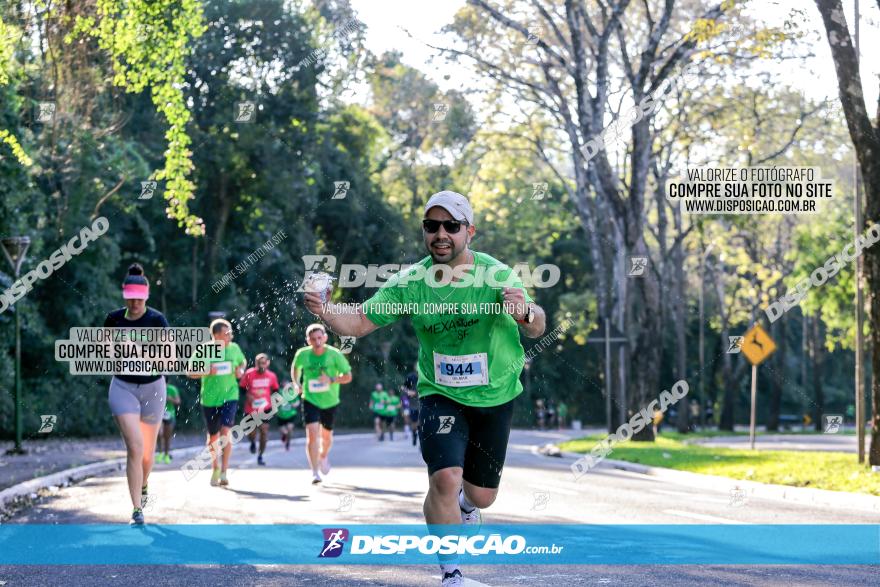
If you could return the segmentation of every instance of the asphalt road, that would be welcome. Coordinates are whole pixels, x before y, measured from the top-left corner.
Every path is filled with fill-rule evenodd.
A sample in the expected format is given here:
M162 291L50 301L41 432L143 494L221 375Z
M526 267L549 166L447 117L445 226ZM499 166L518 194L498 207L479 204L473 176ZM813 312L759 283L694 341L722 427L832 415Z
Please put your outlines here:
M319 524L331 526L364 523L422 523L421 509L426 487L426 473L418 451L399 436L396 441L379 443L366 434L338 437L332 453L333 469L323 485L312 487L300 437L287 453L276 440L265 455L269 467L258 467L245 442L235 447L228 489L209 487L210 470L187 482L175 464L157 466L149 481L154 500L146 512L147 524ZM569 437L574 433L513 431L499 498L484 514L484 523L692 524L878 524L871 514L855 510L820 508L780 501L751 499L746 503L732 499L733 480L720 480L716 489L699 489L602 466L575 482L566 459L540 456L534 448ZM218 566L99 566L0 567L0 586L37 585L207 585L212 584L277 585L439 585L439 569L433 566L385 567L359 565L331 567L264 565ZM701 585L876 585L880 566L618 566L588 565L556 566L483 565L466 567L466 576L485 585ZM123 476L119 473L90 479L60 490L8 521L13 524L126 524L130 513Z

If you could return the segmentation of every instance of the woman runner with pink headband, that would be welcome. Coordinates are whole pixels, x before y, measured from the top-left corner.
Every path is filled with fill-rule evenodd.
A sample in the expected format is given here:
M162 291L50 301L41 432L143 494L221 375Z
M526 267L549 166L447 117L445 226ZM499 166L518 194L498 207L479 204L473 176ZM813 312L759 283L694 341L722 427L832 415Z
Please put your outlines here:
M166 403L166 381L163 375L116 375L112 379L108 397L112 413L126 445L127 455L126 475L133 508L130 525L144 525L143 508L146 504L148 497L147 481L153 465L155 446ZM149 283L140 264L135 263L130 266L122 287L125 306L107 315L104 327L145 328L169 327L163 314L145 305L149 295Z

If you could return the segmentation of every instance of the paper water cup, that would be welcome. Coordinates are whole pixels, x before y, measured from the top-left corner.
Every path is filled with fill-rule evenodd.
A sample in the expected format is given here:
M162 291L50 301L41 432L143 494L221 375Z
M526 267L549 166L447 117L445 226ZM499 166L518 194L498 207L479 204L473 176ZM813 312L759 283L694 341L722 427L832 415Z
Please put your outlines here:
M312 273L306 280L303 287L306 292L316 292L321 294L321 299L322 303L326 303L331 289L332 277L326 273L319 272L317 273Z

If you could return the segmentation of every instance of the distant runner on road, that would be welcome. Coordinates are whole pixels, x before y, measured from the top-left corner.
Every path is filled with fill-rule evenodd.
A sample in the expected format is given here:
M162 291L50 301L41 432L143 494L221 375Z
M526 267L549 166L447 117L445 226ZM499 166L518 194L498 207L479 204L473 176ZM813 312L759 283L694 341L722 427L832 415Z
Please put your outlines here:
M261 412L266 413L271 411L272 405L272 393L280 388L275 374L269 370L270 361L268 355L260 352L255 359L255 366L247 370L239 382L240 387L245 390L244 412L246 415ZM269 425L269 419L257 419L262 423L258 426L259 432L259 450L257 462L258 466L265 466L263 455L267 444ZM256 451L255 440L257 433L257 428L249 432L250 451L253 455Z
M423 457L429 472L429 488L423 508L428 525L480 522L479 508L489 507L497 496L510 430L514 398L523 391L519 378L524 362L524 350L520 342L520 332L535 339L545 330L545 315L524 290L521 282L509 267L486 254L468 249L476 231L471 205L463 195L446 191L435 194L427 202L421 231L428 256L391 278L380 290L353 313L333 303L322 303L322 292L307 292L304 297L307 308L326 322L337 335L362 337L409 314L419 341L418 388L421 404L419 431ZM447 587L465 584L456 558L441 559L442 586ZM459 304L465 312L442 314L414 311L428 302ZM501 312L473 313L474 304L490 304ZM444 277L463 269L460 287ZM478 270L495 277L478 283L476 277Z
M388 399L386 400L383 421L387 427L390 441L394 441L395 424L400 411L402 402L396 390L390 389L388 392Z
M285 450L289 451L290 445L294 432L296 415L301 406L301 400L294 391L294 387L291 381L286 380L282 388L281 393L286 401L278 407L277 420L281 434L281 440L285 447Z
M312 484L322 483L321 474L328 475L330 468L329 453L332 445L335 414L339 401L340 384L346 384L352 381L351 368L345 356L337 349L326 344L327 334L323 324L312 324L306 328L306 340L309 345L298 350L294 357L291 367L291 376L298 393L303 395L303 418L306 431L306 453L313 475Z
M417 390L418 378L418 374L415 372L406 375L402 389L401 398L406 397L408 401L406 408L406 421L411 430L413 447L417 445L419 420L420 416L420 403Z
M384 389L382 383L376 383L375 388L371 395L369 407L374 416L374 428L376 435L378 441L384 441L385 425L385 405L388 399L388 394Z
M212 476L210 482L212 486L228 486L227 469L232 450L230 429L235 423L239 394L237 380L243 376L247 361L239 346L232 341L233 336L231 323L223 319L216 319L209 324L213 340L223 344L223 356L218 360L210 360L210 370L209 374L197 373L188 373L189 378L201 379L200 399L207 430L207 442L212 458ZM218 458L216 450L220 436L228 439L222 449L222 457Z
M157 462L163 462L169 465L172 459L170 453L171 442L176 422L176 412L177 408L181 403L180 395L177 387L169 383L166 386L166 403L161 425L160 430L160 450L156 458Z

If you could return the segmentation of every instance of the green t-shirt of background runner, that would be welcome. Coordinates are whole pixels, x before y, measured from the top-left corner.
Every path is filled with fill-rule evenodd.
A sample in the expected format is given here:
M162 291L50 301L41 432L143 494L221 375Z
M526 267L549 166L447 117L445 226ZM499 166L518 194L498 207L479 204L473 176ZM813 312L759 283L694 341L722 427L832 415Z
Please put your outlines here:
M386 401L385 404L384 416L389 417L396 417L399 412L401 404L401 400L398 396L389 394L389 396Z
M180 397L178 389L173 384L166 384L166 394L165 415L163 418L164 421L175 422L176 418L176 405L169 400Z
M282 397L289 400L279 406L277 414L280 419L291 419L296 415L299 405L299 400L295 399L294 392L291 386L287 385L282 391Z
M384 415L385 409L385 405L388 399L388 395L387 391L384 390L380 391L375 391L371 392L371 408L374 413L380 415Z
M491 407L506 403L521 393L523 388L519 378L524 362L524 350L520 342L518 326L513 317L506 313L487 313L429 314L420 311L409 315L420 343L418 367L418 390L421 397L436 394L442 394L464 405L479 407ZM503 303L503 289L484 282L481 286L454 287L450 284L443 287L429 287L426 279L410 279L398 287L401 278L410 275L412 268L395 275L372 297L362 305L363 312L374 324L381 326L390 325L405 315L396 312L388 304L416 304L419 309L424 304L454 304L463 305ZM459 387L437 384L434 363L434 353L446 355L467 355L486 352L488 365L488 384ZM490 256L473 250L475 265L488 267L501 266L494 277L497 282L509 283L524 290L526 303L533 301L512 269ZM417 263L427 269L434 265L429 255Z
M238 381L235 377L235 368L246 364L246 358L237 343L232 342L224 347L222 359L216 360L208 360L209 364L228 362L232 365L230 373L219 375L207 375L201 379L201 387L200 400L202 405L206 407L220 407L227 401L237 401L239 397Z
M329 377L336 377L350 372L351 368L345 356L335 347L325 345L325 351L320 355L316 355L310 346L299 349L295 355L293 362L293 371L300 370L302 374L303 398L320 409L327 409L340 404L339 394L340 386L337 382L329 385L329 390L320 392L310 392L309 387L310 381L316 381L320 379L322 371Z

